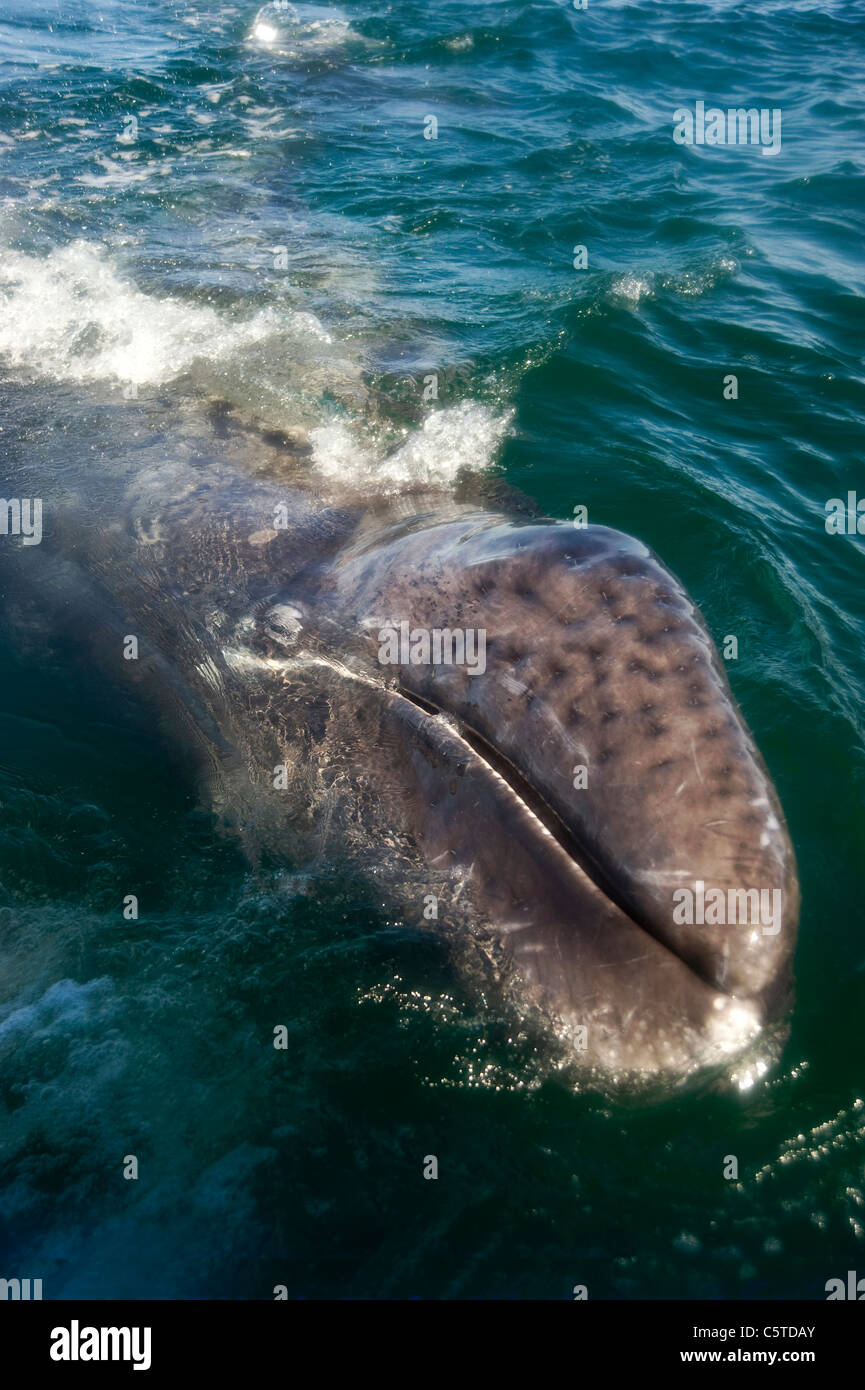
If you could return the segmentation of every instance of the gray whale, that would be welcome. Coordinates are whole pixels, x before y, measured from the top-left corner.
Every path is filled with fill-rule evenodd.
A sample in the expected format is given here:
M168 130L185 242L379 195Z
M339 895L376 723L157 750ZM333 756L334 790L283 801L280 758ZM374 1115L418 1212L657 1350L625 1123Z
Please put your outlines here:
M789 1008L799 897L795 861L776 792L731 693L721 660L698 612L680 584L642 543L612 530L539 520L427 490L361 495L290 478L251 476L216 439L207 452L145 457L90 474L73 469L46 497L43 544L3 549L4 605L75 636L85 658L150 705L175 746L192 756L202 792L253 861L349 865L407 920L442 932L479 984L555 1035L570 1067L607 1083L677 1085L775 1054ZM405 621L414 629L484 630L486 668L380 661L380 627ZM770 924L677 921L674 893L701 884L726 896L779 890L782 912ZM21 494L39 491L38 471L20 465ZM136 638L137 656L124 657L128 637Z

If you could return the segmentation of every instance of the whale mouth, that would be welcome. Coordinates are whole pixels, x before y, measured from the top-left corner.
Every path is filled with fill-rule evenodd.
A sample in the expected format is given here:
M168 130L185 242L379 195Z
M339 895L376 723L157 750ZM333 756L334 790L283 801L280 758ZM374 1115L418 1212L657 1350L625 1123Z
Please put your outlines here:
M400 686L398 692L400 696L428 715L446 718L482 762L503 780L517 799L532 815L569 858L606 898L644 930L651 931L650 924L632 909L623 890L595 859L574 829L563 820L526 773L492 743L450 712Z
M658 936L651 916L634 905L623 882L615 878L593 854L576 829L560 816L528 774L491 742L446 709L402 687L397 687L398 695L427 716L444 720L487 769L505 784L515 800L542 832L558 846L577 871L622 918L655 940ZM701 968L701 963L677 952L668 941L667 947L672 949L685 968L710 989L720 992L734 1004L723 1020L713 1020L715 1034L739 1042L754 1035L780 1001L785 999L790 984L782 972L773 982L773 988L750 1000L740 988L730 990L717 980L717 971ZM713 1006L719 1010L723 1000L716 998Z

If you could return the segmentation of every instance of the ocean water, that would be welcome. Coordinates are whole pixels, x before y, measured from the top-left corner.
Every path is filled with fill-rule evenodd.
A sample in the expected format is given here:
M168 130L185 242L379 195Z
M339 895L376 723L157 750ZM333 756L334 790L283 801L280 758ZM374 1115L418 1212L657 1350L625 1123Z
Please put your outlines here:
M270 1298L277 1283L293 1297L569 1298L584 1283L591 1298L823 1298L826 1280L862 1266L865 1229L865 952L862 911L865 642L863 537L827 534L825 502L865 488L863 469L863 12L856 0L565 4L563 0L320 5L147 0L6 0L0 33L0 450L49 458L56 472L162 441L167 452L214 398L251 423L305 438L311 469L391 490L419 481L448 487L467 466L522 489L559 519L575 510L646 540L693 593L716 640L739 638L729 678L781 794L798 857L803 897L792 1034L776 1070L736 1093L680 1096L649 1106L575 1090L546 1066L542 1046L470 994L437 941L409 931L343 875L257 877L215 828L148 728L60 644L0 632L0 1276L43 1278L45 1297ZM677 145L672 113L701 102L781 111L781 150ZM147 906L133 923L118 910L129 884ZM426 1154L439 1157L439 1181L421 1179ZM270 1046L278 1023L289 1027L288 1052ZM122 1179L127 1154L139 1157L139 1181ZM725 1156L738 1156L739 1180L723 1179Z

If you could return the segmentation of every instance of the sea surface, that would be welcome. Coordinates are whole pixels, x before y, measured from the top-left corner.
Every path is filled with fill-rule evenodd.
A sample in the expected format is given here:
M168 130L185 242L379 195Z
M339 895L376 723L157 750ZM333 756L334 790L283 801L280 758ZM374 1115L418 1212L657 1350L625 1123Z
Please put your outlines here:
M865 924L863 904L865 618L863 536L826 533L826 501L865 489L863 458L864 13L860 1L590 0L582 12L562 0L264 6L239 0L4 0L0 27L0 439L50 452L60 480L76 459L172 439L172 425L215 399L265 428L303 434L320 474L393 488L420 481L448 487L466 466L507 482L562 519L576 508L648 542L693 593L717 642L739 639L729 678L781 794L799 860L803 904L791 1038L775 1071L731 1093L687 1094L649 1105L582 1092L548 1067L542 1047L469 993L435 938L419 938L339 872L264 884L224 839L148 730L121 717L111 688L53 647L0 630L0 1277L42 1277L45 1298L270 1298L279 1284L293 1297L569 1298L583 1284L592 1298L823 1298L826 1280L865 1268ZM698 103L781 111L782 149L677 145L673 114ZM119 900L134 890L144 906L137 921L124 921ZM277 1024L289 1029L288 1051L269 1045ZM439 1179L423 1180L424 1156L438 1156ZM138 1157L139 1179L123 1179L125 1156Z

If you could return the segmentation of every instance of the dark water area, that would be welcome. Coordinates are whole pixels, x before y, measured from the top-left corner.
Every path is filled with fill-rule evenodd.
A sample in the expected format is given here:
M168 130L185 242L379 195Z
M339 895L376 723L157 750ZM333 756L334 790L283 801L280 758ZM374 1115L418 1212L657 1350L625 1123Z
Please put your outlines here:
M826 532L826 502L864 491L862 9L850 0L804 3L506 3L309 6L9 0L0 20L0 476L37 456L52 494L85 467L109 479L121 460L207 447L206 403L216 397L249 423L303 437L321 478L449 488L467 466L513 485L561 520L576 509L649 543L692 593L716 642L739 639L728 677L781 796L798 860L803 899L791 1034L777 1067L725 1093L685 1094L648 1105L585 1091L554 1070L539 1038L476 997L436 938L410 928L337 868L311 877L288 862L254 873L175 763L148 716L80 662L74 636L41 634L38 605L0 633L0 1276L42 1277L47 1298L271 1298L278 1283L293 1297L569 1298L579 1283L595 1298L823 1298L826 1280L861 1266L865 1217L863 841L864 537ZM676 145L673 112L700 102L783 112L780 152ZM123 1180L124 1155L139 1157L139 1181ZM123 919L125 894L139 895L139 920ZM428 1154L439 1157L439 1181L422 1180ZM726 1155L738 1157L739 1179L723 1178Z

